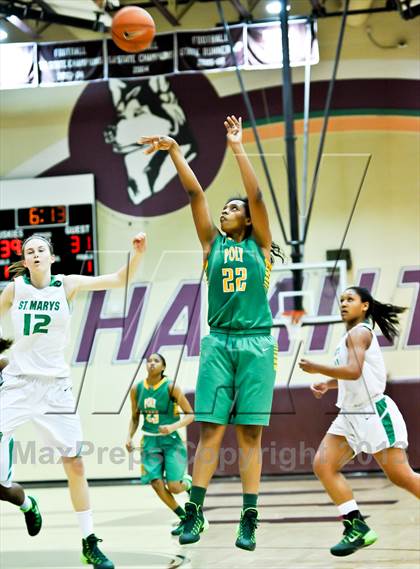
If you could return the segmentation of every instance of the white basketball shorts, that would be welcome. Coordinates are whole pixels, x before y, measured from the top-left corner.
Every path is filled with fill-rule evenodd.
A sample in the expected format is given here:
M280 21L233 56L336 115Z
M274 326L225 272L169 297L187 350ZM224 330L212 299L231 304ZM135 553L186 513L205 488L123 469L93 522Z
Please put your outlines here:
M70 378L48 378L24 376L10 376L4 369L0 391L0 485L10 488L12 481L13 447L13 433L20 426L30 421L41 436L44 445L58 451L61 456L74 457L79 455L83 438L79 415L76 411Z
M328 429L328 433L345 437L349 445L353 450L355 455L364 452L368 454L374 454L386 448L396 447L405 449L408 445L407 429L402 415L394 401L385 394L368 406L361 409L341 411Z

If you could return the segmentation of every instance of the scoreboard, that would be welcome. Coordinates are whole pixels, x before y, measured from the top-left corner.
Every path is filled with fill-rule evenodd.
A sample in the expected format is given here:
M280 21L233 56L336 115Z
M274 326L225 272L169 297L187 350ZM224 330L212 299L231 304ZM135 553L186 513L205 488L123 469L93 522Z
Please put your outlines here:
M32 234L40 234L51 239L54 249L56 260L52 267L52 273L94 275L98 274L94 185L93 174L82 175L0 181L0 287L10 280L9 266L21 258L21 246L23 241Z

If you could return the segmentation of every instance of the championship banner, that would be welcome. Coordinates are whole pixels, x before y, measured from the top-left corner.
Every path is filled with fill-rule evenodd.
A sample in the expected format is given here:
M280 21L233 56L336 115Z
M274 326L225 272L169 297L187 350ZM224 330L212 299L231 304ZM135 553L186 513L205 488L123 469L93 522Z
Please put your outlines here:
M36 71L36 49L35 44L3 44L0 50L0 89L14 89L18 88L36 86L37 83L35 75Z
M245 30L244 26L230 27L230 34L233 45L233 49L235 56L233 58L228 36L222 28L207 31L179 32L177 34L178 71L202 71L223 70L234 67L236 65L243 66L245 62Z
M104 69L103 40L98 41L38 44L38 56L39 84L63 83L92 80L100 80L105 78Z
M127 53L118 48L112 40L107 40L107 50L108 78L131 78L171 74L175 72L175 35L170 33L155 36L152 45L146 50L139 53Z
M247 28L247 53L248 57L247 66L253 68L264 67L281 68L283 64L282 41L280 25L278 22L274 24L261 24L249 25ZM318 43L312 29L310 24L305 21L289 21L289 58L291 66L304 66L308 60L311 65L319 63L319 56Z
M236 67L250 69L282 67L281 29L278 23L232 26L227 34L223 27L205 31L193 31L158 34L149 49L138 53L128 53L121 50L110 40L83 41L30 44L5 44L0 46L0 89L11 89L30 86L58 84L109 79L129 79L185 73L223 71ZM312 65L319 62L319 52L314 25L304 20L290 20L289 25L289 40L290 60L291 66L302 66L308 62ZM233 44L233 55L230 42Z

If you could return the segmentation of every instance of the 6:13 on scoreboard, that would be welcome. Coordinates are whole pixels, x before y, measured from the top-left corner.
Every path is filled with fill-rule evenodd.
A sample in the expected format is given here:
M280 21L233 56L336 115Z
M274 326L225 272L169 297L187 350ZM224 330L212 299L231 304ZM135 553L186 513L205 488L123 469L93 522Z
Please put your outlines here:
M94 204L90 203L81 204L51 205L0 210L0 285L9 280L9 268L11 264L21 258L21 245L26 238L34 233L41 234L51 239L56 257L52 272L56 274L73 274L96 275L98 271L96 248L95 219Z

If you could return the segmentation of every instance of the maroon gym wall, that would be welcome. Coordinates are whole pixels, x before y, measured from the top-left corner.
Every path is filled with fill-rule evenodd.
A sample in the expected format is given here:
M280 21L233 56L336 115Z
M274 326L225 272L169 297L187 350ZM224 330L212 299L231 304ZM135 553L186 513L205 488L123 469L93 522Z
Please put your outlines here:
M318 401L314 398L307 386L289 388L275 388L270 426L264 429L262 445L263 451L263 461L262 474L268 475L312 472L312 459L317 448L338 410L335 406L337 391L332 391ZM415 468L420 468L420 447L419 408L420 379L388 382L386 393L396 402L406 421L409 438L408 454L411 465ZM228 426L222 446L221 460L215 476L238 476L237 447L233 426ZM346 471L360 471L379 470L378 465L371 456L363 454L346 467ZM194 423L187 428L190 472L192 468L192 460L199 438L199 423ZM194 394L189 394L188 398L194 405Z

